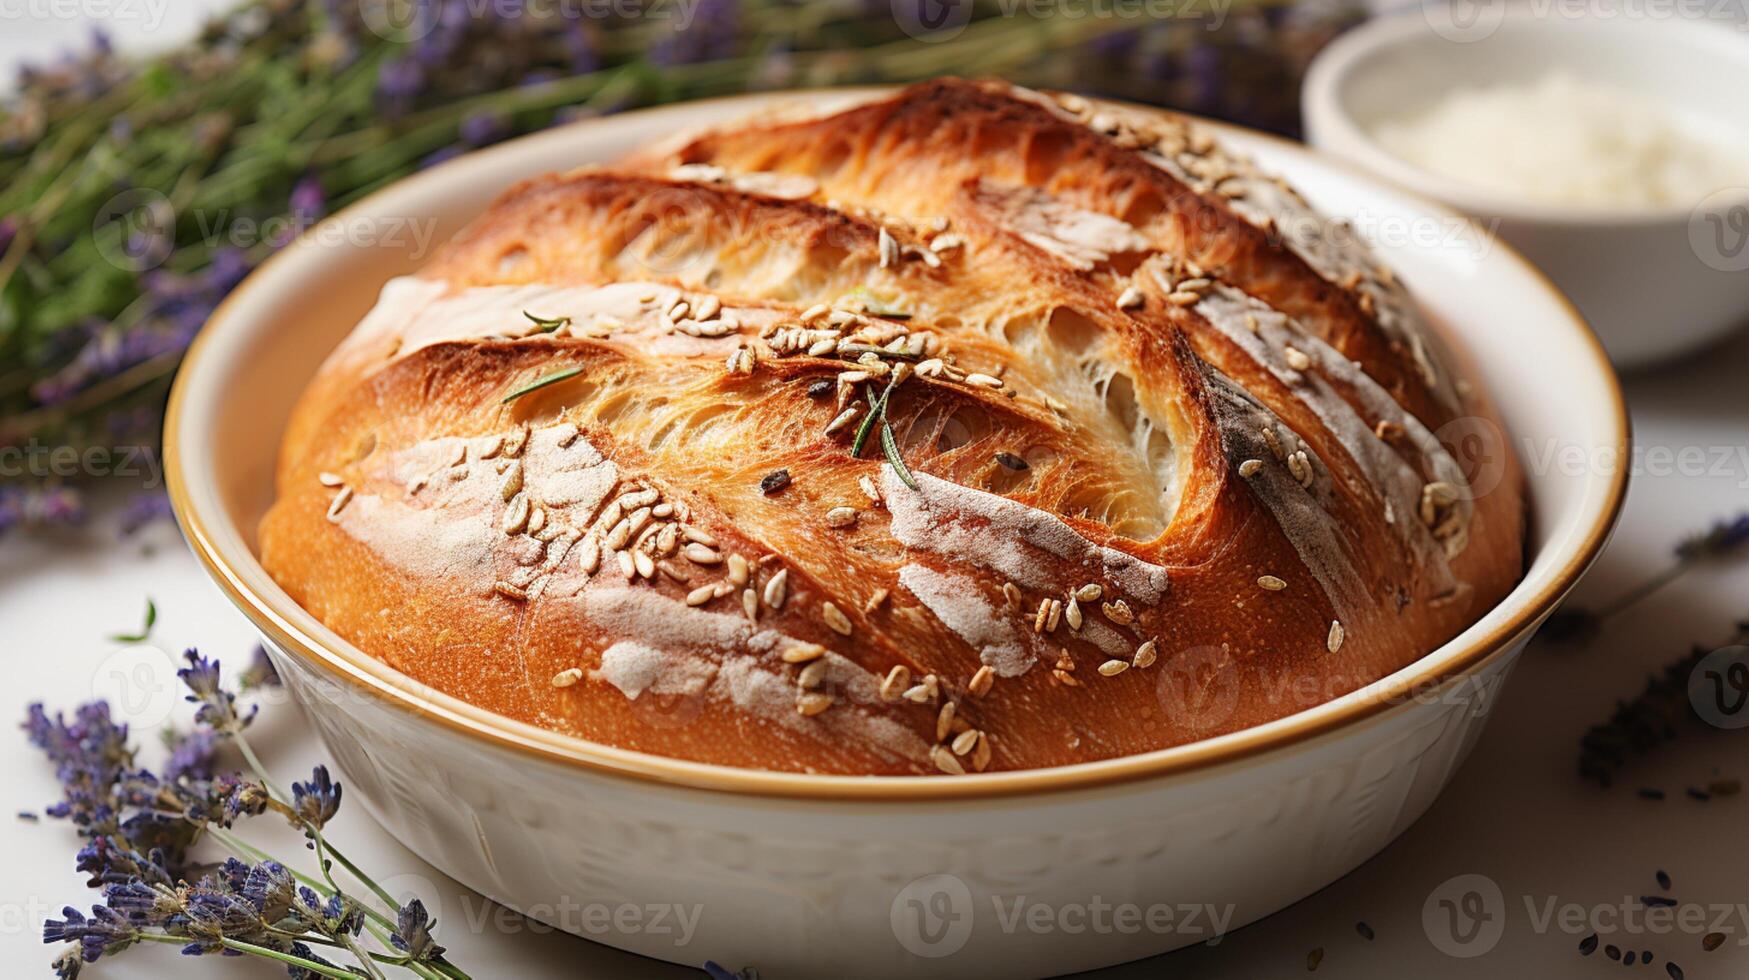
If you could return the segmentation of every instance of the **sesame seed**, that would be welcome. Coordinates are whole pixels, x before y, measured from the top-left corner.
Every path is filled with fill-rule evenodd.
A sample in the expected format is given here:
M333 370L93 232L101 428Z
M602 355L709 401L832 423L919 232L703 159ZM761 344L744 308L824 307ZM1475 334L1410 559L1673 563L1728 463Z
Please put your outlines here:
M582 679L583 673L580 668L572 667L556 673L551 680L552 686L556 688L567 688L575 685Z
M1083 616L1077 599L1071 595L1063 609L1063 615L1070 629L1077 632L1081 629L1083 622Z
M1134 286L1130 286L1121 293L1117 300L1117 307L1125 310L1137 308L1143 305L1145 301L1145 297L1142 291Z
M840 506L829 509L826 515L826 521L829 527L836 528L845 528L853 526L857 522L858 512L853 507Z
M354 495L353 489L349 486L341 488L332 500L326 512L326 517L330 522L338 523L340 513L343 511Z
M987 693L992 689L995 675L994 669L989 665L982 665L974 674L967 686L968 692L976 696L981 696Z
M1096 583L1087 583L1075 590L1074 598L1084 602L1091 602L1099 600L1103 594L1103 587Z
M1127 670L1130 666L1129 662L1119 659L1109 659L1099 665L1098 672L1107 677L1113 677Z
M684 557L695 564L707 566L719 564L722 560L722 555L713 549L697 543L689 543L682 553Z
M822 616L829 628L841 635L847 636L851 635L853 628L851 623L842 611L831 601L824 601L821 607Z
M1327 638L1327 650L1333 654L1339 650L1345 638L1345 629L1340 621L1332 620Z
M934 692L927 683L920 683L905 690L902 696L907 700L917 703L926 703L934 697Z
M630 540L631 532L631 526L629 518L621 518L609 531L604 540L606 547L615 551L623 549Z
M859 477L858 483L862 491L872 504L879 506L884 502L882 495L870 476L864 474Z
M1167 296L1167 301L1172 305L1182 307L1194 305L1202 300L1201 293L1183 290L1174 292Z
M1279 591L1283 590L1287 587L1287 583L1282 579L1276 576L1267 574L1257 578L1257 584L1262 588L1269 591Z
M828 709L832 704L832 699L829 695L817 692L809 692L801 695L797 700L797 709L800 714L807 717L812 717L820 714Z
M938 742L945 740L951 731L956 711L956 704L952 701L945 701L939 709L936 721L936 732L935 737Z
M709 584L694 589L686 596L685 601L688 606L701 606L708 602L715 597L715 584Z
M783 606L787 593L787 569L781 569L767 581L763 591L763 598L766 605L774 610L779 609Z
M511 502L504 515L501 526L504 533L508 535L515 535L520 533L529 525L531 507L528 496L524 494L518 494Z
M579 550L579 568L585 576L593 575L599 567L600 555L600 546L594 537L588 537L582 543Z
M495 593L506 598L518 601L526 601L527 595L523 589L504 581L499 581L494 584Z
M865 615L871 614L885 603L890 596L890 591L883 587L876 589L863 604L862 609Z
M853 405L840 412L828 425L824 431L826 435L831 435L846 428L860 417L862 410L860 405Z
M1010 611L1019 609L1023 601L1023 596L1018 586L1011 581L1003 582L1002 590L1005 602Z
M1262 467L1262 461L1258 459L1247 459L1240 464L1238 471L1241 477L1249 478L1255 475Z
M830 307L824 304L817 304L806 309L801 315L800 319L805 324L826 315L830 312Z
M522 489L524 480L524 469L520 460L514 460L505 471L503 481L500 488L501 497L504 501L508 501Z
M968 729L956 735L951 744L951 749L956 756L964 756L973 751L982 735L981 731L974 729Z
M965 383L976 387L984 387L994 389L1002 388L1004 383L1001 379L987 374L979 373L971 373L966 376Z
M991 737L986 733L981 734L972 756L974 768L980 772L985 771L992 759Z
M824 647L818 644L810 643L802 643L785 649L781 655L783 662L793 664L799 664L808 663L823 657L826 651Z
M905 689L909 686L910 672L906 665L899 664L893 666L882 680L879 691L882 701L895 701L902 697Z
M881 268L886 268L897 263L899 258L899 251L897 242L884 226L879 231L878 241L879 251L879 264Z
M318 480L321 485L328 488L337 488L343 485L344 481L342 477L334 473L325 471L318 474Z
M721 309L720 300L714 296L707 296L697 304L694 314L695 318L701 320L707 320L715 317Z
M1081 686L1080 682L1071 674L1061 668L1052 670L1053 677L1059 682L1067 686L1073 687L1077 687Z
M950 749L944 746L938 745L931 748L930 757L939 770L950 775L964 775L965 771L962 765L953 755Z
M1144 669L1152 665L1157 657L1156 640L1150 639L1140 645L1133 654L1131 662L1133 666L1139 669Z
M494 458L501 452L504 440L502 433L489 438L487 442L481 449L477 455L477 459L486 460Z
M1402 425L1396 422L1388 420L1381 420L1374 426L1374 435L1382 441L1390 441L1402 437L1406 431Z
M806 664L798 674L797 679L798 686L804 689L813 689L818 687L824 682L829 665L827 661L820 659Z
M1307 453L1303 450L1298 450L1288 456L1287 463L1291 475L1304 487L1310 487L1314 479L1314 472Z

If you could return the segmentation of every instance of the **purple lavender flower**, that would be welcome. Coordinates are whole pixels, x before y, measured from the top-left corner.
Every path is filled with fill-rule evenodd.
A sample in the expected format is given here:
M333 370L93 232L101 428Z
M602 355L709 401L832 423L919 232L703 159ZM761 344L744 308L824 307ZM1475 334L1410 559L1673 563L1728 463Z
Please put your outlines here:
M240 715L236 710L235 695L223 687L220 680L220 661L207 659L191 648L185 652L187 667L178 670L178 676L191 693L184 700L198 705L195 722L223 733L239 733L250 724L258 709L254 706Z
M132 536L148 525L158 522L173 520L173 513L169 498L163 491L146 491L132 495L121 512L120 529L123 536Z
M107 952L119 952L138 940L139 931L120 914L104 906L95 906L89 919L73 906L63 907L63 920L49 920L44 923L43 934L45 943L78 942L84 962L94 962Z
M1690 560L1723 555L1749 542L1749 511L1732 518L1714 523L1707 531L1684 540L1675 548L1678 559Z
M459 126L459 136L465 144L476 147L486 145L502 139L510 133L511 129L509 122L502 114L492 110L486 110L469 115Z
M445 953L445 948L436 943L431 931L435 924L420 900L414 897L398 910L396 928L390 938L394 946L415 960L429 961Z
M337 814L342 794L342 786L332 780L326 766L317 765L314 769L309 783L297 782L292 783L293 808L306 823L318 829L326 825Z
M296 183L289 197L288 210L295 223L301 225L311 223L323 216L326 212L326 198L319 179L313 176L307 176Z
M384 114L392 118L402 116L410 112L419 96L424 92L427 83L425 69L416 59L402 58L387 62L379 70L376 91L379 106Z

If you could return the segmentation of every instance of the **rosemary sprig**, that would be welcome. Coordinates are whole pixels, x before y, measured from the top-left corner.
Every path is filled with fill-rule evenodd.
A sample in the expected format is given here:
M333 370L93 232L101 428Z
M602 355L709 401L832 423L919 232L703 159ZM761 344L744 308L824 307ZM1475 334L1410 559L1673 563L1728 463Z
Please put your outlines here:
M513 390L501 399L501 404L508 404L528 394L580 375L584 369L580 368L563 369L546 375L520 388Z
M142 627L138 632L112 635L110 639L114 642L123 643L143 643L149 638L156 621L157 613L154 601L148 598Z
M891 427L883 417L880 426L881 443L887 459L903 483L915 492L919 488L905 463L898 447Z
M549 318L542 317L525 310L522 314L531 321L536 327L535 333L539 334L550 333L568 326L572 323L572 318L568 316Z

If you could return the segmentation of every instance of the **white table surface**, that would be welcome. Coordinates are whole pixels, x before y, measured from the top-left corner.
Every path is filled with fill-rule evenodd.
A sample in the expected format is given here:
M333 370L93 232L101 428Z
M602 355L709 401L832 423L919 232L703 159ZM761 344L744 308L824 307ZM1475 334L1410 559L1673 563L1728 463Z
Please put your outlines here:
M1578 780L1575 770L1579 736L1692 641L1722 637L1736 618L1749 617L1749 562L1700 569L1618 620L1591 648L1579 652L1533 645L1518 667L1473 755L1432 810L1384 853L1334 885L1280 913L1208 945L1106 972L1101 976L1252 978L1305 975L1308 951L1323 947L1320 977L1586 977L1618 965L1574 951L1584 933L1544 924L1550 905L1608 917L1656 890L1654 871L1668 870L1677 896L1708 910L1702 927L1672 934L1624 931L1604 941L1656 953L1641 975L1664 977L1663 961L1674 958L1694 980L1749 975L1749 796L1699 803L1683 796L1683 787L1747 774L1749 736L1688 737L1629 772L1623 786L1606 793ZM125 543L101 522L84 534L0 541L0 647L7 655L0 719L19 719L32 699L66 709L95 695L117 696L126 682L142 733L157 727L166 711L186 722L186 706L175 703L168 658L191 644L234 665L245 662L254 642L249 626L203 574L172 528L161 526ZM1682 533L1749 506L1749 336L1628 384L1639 454L1626 511L1613 543L1577 593L1580 602L1612 595L1664 560ZM372 871L425 898L441 920L440 938L475 978L682 977L698 973L643 960L520 919L467 892L406 851L353 804L331 830L336 841ZM47 976L52 951L40 944L41 923L67 903L86 905L94 898L72 868L76 835L59 821L15 821L14 811L37 811L58 797L52 773L20 734L0 729L0 976ZM1422 908L1442 885L1457 875L1483 875L1499 887L1505 931L1482 957L1462 960L1438 951L1423 925ZM97 964L88 975L118 978L283 976L266 964L187 958L153 947ZM320 746L293 704L267 704L253 739L272 769L289 780L323 759ZM0 25L0 62L50 55L54 45L83 36L85 27L60 20L34 23L13 18ZM151 32L112 24L124 42L160 43L194 22L195 3L153 4L167 13ZM157 653L122 652L104 636L136 628L147 595L158 603ZM1670 462L1698 448L1707 462L1702 473L1684 473ZM1730 937L1716 953L1701 952L1700 935L1718 927ZM1632 794L1636 785L1661 785L1672 798L1652 803ZM1355 921L1369 922L1378 937L1369 943L1356 934Z

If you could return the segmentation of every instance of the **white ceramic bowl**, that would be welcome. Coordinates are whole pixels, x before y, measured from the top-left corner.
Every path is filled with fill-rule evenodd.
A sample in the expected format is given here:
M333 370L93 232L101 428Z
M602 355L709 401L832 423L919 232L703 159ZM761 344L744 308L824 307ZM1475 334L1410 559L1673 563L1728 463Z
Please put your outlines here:
M1389 152L1369 135L1381 120L1405 118L1455 87L1535 82L1553 70L1604 83L1671 107L1688 119L1711 121L1749 146L1749 104L1739 81L1749 77L1749 37L1717 24L1673 18L1564 16L1550 6L1508 7L1501 0L1467 5L1474 17L1460 23L1436 0L1429 0L1415 12L1374 20L1336 39L1311 64L1301 93L1308 140L1315 147L1359 164L1366 169L1472 216L1535 262L1571 297L1619 366L1632 367L1666 360L1718 339L1749 322L1749 187L1697 189L1694 207L1595 209L1531 204L1424 170Z
M381 282L418 264L384 232L425 220L448 236L516 179L610 158L648 139L758 106L750 98L667 108L573 125L472 155L396 184L332 219L352 234L316 232L259 269L218 311L189 356L172 397L166 435L170 488L184 532L216 580L261 631L281 672L364 806L410 848L469 887L554 925L650 956L687 963L757 964L767 977L1041 975L1115 964L1196 942L1271 913L1334 880L1382 849L1430 805L1472 743L1520 647L1602 547L1624 495L1627 423L1617 383L1597 343L1561 296L1514 253L1405 245L1386 255L1475 359L1522 449L1577 449L1587 464L1531 470L1534 528L1528 574L1509 598L1450 643L1397 674L1304 713L1225 737L1145 755L1056 769L942 779L829 777L736 770L616 750L515 723L421 686L357 650L292 602L256 561L253 528L270 501L273 457L291 404L324 355L370 305ZM1295 181L1314 203L1332 212L1416 218L1438 210L1271 138L1229 130L1231 142ZM652 906L679 906L699 916L691 943L651 924ZM1084 913L1106 923L1073 930Z

